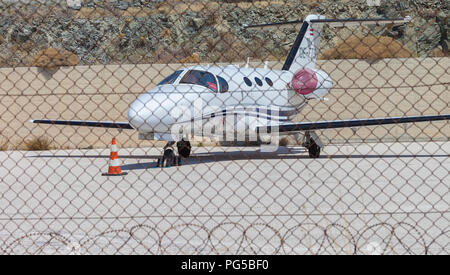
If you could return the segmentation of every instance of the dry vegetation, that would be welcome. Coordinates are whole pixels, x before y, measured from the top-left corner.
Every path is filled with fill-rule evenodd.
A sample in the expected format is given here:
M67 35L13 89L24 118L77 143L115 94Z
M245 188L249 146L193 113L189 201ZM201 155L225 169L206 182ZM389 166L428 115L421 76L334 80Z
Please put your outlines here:
M50 139L46 137L33 137L35 138L28 139L23 142L20 149L31 151L38 151L55 149L56 148L50 144L52 143Z
M2 139L0 141L0 151L4 151L8 150L8 142Z
M438 48L436 48L431 52L431 56L434 57L444 57L448 56L448 54L446 55L443 51L443 50L437 47Z
M38 52L33 58L32 62L32 66L37 67L41 67L51 69L62 66L75 66L79 64L79 60L77 56L73 53L69 51L60 49L48 48Z
M197 53L193 53L193 54L187 57L180 59L179 62L183 64L186 63L200 63L199 55Z
M125 11L120 10L108 9L97 7L96 8L82 7L80 10L75 12L74 18L81 19L92 19L108 17L119 17L123 16L142 17L148 16L154 13L149 9L142 9L130 8Z
M413 53L409 49L393 38L384 36L374 36L370 36L362 37L352 36L345 40L338 42L335 47L326 50L321 54L320 59L360 59L377 60L385 58L404 58L413 57Z
M27 139L21 142L16 143L6 139L0 139L0 151L15 150L16 150L39 151L57 149L55 148L57 147L52 145L52 140L47 137L32 137L34 138Z
M246 8L255 7L264 8L271 5L276 4L282 5L291 4L291 3L281 0L273 0L269 1L259 0L223 0L223 2L231 4L235 4L237 7L242 8ZM316 1L320 2L322 0L307 0L310 1Z

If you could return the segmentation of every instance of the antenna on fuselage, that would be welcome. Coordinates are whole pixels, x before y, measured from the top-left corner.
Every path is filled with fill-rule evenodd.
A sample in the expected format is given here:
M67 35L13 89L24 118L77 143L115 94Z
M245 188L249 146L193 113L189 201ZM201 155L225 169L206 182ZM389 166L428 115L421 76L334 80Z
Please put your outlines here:
M265 61L264 64L264 69L267 69L268 67L268 61Z
M248 68L249 67L250 57L247 57L247 61L245 67L246 68Z

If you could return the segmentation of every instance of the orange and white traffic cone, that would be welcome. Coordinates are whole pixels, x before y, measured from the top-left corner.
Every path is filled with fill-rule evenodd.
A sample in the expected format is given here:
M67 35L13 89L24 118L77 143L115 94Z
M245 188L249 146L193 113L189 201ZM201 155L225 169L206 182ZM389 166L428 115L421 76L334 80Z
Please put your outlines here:
M110 159L109 164L108 173L103 173L102 176L117 176L126 175L129 173L125 172L122 172L121 169L118 158L118 152L115 139L113 137L110 152Z

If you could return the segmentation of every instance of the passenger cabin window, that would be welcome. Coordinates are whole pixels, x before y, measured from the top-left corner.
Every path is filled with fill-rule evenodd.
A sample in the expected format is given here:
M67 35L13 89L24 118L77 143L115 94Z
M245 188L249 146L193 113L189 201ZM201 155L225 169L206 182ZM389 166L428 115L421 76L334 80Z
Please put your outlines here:
M158 85L171 84L173 84L178 77L183 71L184 70L179 70L175 72L170 75L161 81Z
M217 91L217 83L215 78L213 74L204 71L192 70L188 72L187 72L181 80L180 83L190 84L194 84L199 85L212 89L213 91Z
M246 85L250 87L251 85L252 87L252 83L249 78L245 77L243 78L245 83L246 83Z
M228 92L229 88L229 86L226 80L223 78L219 76L217 76L219 82L220 88L220 93L223 93Z
M261 81L262 80L257 77L255 77L255 82L256 82L258 86L262 86L263 84L263 82Z
M266 77L265 79L267 83L269 86L273 86L273 82L272 81L270 78Z

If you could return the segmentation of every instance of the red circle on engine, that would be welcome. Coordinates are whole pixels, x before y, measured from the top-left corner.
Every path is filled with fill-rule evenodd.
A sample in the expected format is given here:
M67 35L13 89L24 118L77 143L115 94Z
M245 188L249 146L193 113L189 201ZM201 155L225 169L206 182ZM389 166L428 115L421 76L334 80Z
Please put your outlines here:
M298 93L304 95L311 93L316 89L318 81L316 74L313 70L304 68L297 71L295 73L292 80L292 88Z

